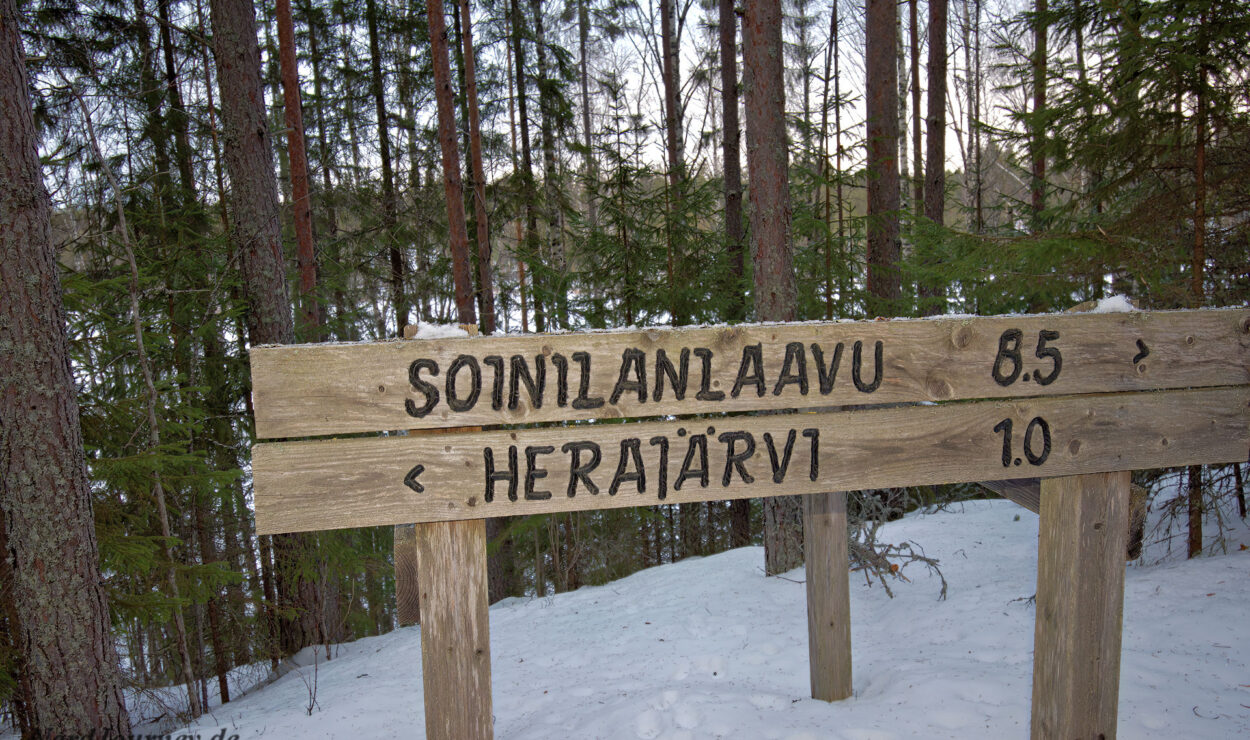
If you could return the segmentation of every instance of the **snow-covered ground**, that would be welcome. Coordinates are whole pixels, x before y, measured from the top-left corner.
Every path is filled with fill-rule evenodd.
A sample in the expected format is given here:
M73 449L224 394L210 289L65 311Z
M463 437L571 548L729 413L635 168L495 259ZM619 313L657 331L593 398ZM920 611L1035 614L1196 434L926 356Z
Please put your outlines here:
M912 515L883 529L884 541L914 540L939 559L950 587L947 600L938 601L940 582L918 565L906 568L892 598L854 573L851 594L855 696L833 704L809 698L805 600L802 568L781 579L764 577L762 548L746 548L642 571L614 583L551 597L507 600L491 608L493 703L497 738L844 738L858 740L904 737L996 738L1028 736L1029 724L1038 517L1003 500L958 505L955 511ZM1239 521L1226 535L1229 553L1190 561L1170 557L1155 565L1130 564L1127 576L1118 730L1123 738L1250 738L1250 551L1250 531ZM205 716L187 732L209 739L222 731L245 738L411 738L424 736L419 626L336 647L332 662L301 653L301 668ZM1164 553L1157 544L1141 562L1153 562Z

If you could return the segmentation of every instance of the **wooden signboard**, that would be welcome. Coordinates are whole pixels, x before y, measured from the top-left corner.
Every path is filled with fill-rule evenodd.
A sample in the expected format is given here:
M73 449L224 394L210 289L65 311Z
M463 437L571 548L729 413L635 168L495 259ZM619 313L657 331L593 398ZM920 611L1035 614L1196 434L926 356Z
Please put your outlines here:
M1226 461L1244 458L1250 448L1250 387L1077 396L761 416L727 416L676 421L572 425L523 430L265 444L253 450L257 529L265 533L464 519L741 498L1098 472Z
M764 325L410 341L258 347L251 351L257 437L269 439L379 431L876 404L913 403L1233 385L1250 382L1250 311L1206 310Z
M1250 308L765 325L253 348L252 367L257 436L276 440L253 447L253 470L257 531L271 533L416 522L423 621L427 734L431 737L489 737L492 733L483 520L489 517L808 493L808 576L812 695L832 701L851 692L844 496L830 491L1041 477L1041 527L1033 725L1034 737L1114 736L1116 677L1099 670L1119 654L1128 475L1116 471L1245 460L1250 456ZM380 432L386 435L313 440L306 437ZM444 435L407 434L421 429L448 429Z

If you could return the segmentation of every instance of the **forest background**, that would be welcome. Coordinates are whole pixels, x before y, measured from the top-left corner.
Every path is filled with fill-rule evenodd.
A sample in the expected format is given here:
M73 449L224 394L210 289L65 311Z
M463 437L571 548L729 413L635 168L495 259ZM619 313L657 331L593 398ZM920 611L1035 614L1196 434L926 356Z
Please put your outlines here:
M27 407L14 400L32 384L22 351L0 352L5 401L0 586L0 696L9 722L26 736L38 729L129 728L122 691L184 684L191 713L201 712L235 666L280 660L302 648L387 632L397 625L392 527L257 537L250 507L249 345L401 337L408 325L464 323L490 334L644 325L1054 311L1121 293L1148 309L1245 304L1250 286L1250 6L1230 0L907 0L750 2L678 0L460 1L270 0L0 0L0 184L4 346L36 314L67 333L36 355L61 363L64 379ZM571 590L667 562L763 540L771 574L802 563L800 512L794 500L697 504L491 520L490 598ZM916 553L874 540L875 523L918 505L982 493L973 485L856 494L853 564L889 578L891 561ZM1201 516L1220 496L1235 496L1245 517L1242 465L1188 469L1185 496L1160 502L1190 522L1189 554L1202 554ZM45 483L24 468L19 448L65 462ZM1134 474L1149 491L1162 471Z

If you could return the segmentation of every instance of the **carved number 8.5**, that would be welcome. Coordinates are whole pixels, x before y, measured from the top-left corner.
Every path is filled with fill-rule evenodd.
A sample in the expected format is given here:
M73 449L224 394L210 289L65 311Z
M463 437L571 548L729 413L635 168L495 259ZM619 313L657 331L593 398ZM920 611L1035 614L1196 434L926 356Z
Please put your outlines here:
M999 340L998 350L992 370L993 379L1001 386L1009 386L1020 378L1023 367L1021 347L1023 340L1023 331L1014 328L1004 331ZM1062 366L1062 357L1058 348L1047 346L1048 342L1060 339L1059 331L1042 329L1039 333L1034 355L1039 359L1050 359L1053 364L1048 374L1043 375L1041 370L1034 371L1031 376L1040 385L1049 385L1059 376ZM1025 380L1030 380L1030 375L1025 373Z
M1023 443L1023 452L1029 463L1035 466L1040 466L1045 462L1051 452L1051 436L1048 423L1039 416L1032 419L1027 426ZM1009 418L1005 418L995 426L993 431L1003 433L1002 462L1003 467L1009 467L1013 464L1020 465L1022 461L1018 458L1013 459L1012 446L1012 439L1013 421ZM1041 438L1041 452L1035 452L1036 443L1035 432L1040 432Z

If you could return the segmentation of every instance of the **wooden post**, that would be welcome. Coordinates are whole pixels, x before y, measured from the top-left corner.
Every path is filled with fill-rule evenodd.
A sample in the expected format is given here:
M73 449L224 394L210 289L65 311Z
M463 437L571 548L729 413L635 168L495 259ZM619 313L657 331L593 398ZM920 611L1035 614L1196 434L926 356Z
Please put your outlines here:
M479 520L415 524L422 619L421 631L426 737L430 740L487 740L493 737L485 523Z
M1114 738L1116 734L1125 567L1124 562L1129 517L1130 472L1114 472L1042 480L1031 737L1038 739Z
M849 600L849 575L847 521L847 494L843 492L810 494L804 497L804 537L809 640L809 654L811 694L814 699L834 701L850 697L852 693L852 668Z
M394 525L393 555L398 625L402 627L419 623L420 619L416 540L414 525L410 524Z

